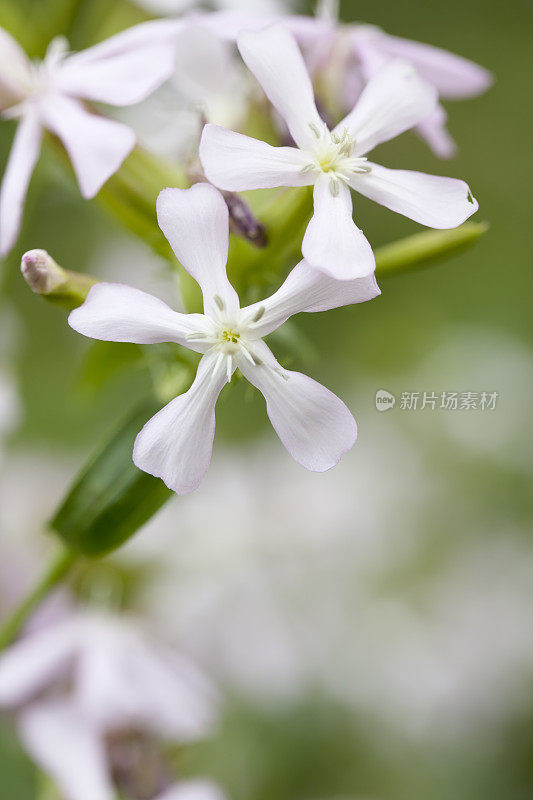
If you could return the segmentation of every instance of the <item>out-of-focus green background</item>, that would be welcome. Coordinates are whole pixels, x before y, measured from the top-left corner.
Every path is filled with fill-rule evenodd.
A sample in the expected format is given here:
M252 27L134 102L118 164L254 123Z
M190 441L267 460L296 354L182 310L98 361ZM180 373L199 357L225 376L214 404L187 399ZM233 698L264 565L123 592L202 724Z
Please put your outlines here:
M391 593L424 604L423 593L443 564L468 542L480 556L486 547L520 541L526 562L533 557L531 497L532 288L531 253L531 47L533 4L527 0L454 0L429 4L420 0L362 0L342 3L342 18L378 24L388 32L447 48L482 64L495 74L495 86L481 98L447 104L450 129L459 146L459 155L449 162L440 161L411 133L379 149L383 164L466 178L481 206L477 218L490 222L490 230L473 249L443 265L382 281L383 296L371 303L298 320L298 326L308 339L307 356L294 363L352 402L360 428L360 442L346 463L366 474L370 485L383 487L382 503L391 508L386 523L397 535L390 546L401 548L405 507L415 508L415 523L422 533L411 559L391 578ZM242 800L301 800L339 795L408 800L525 800L533 796L533 657L531 676L507 714L477 719L457 746L449 738L436 744L431 737L409 735L317 697L268 713L234 703L217 744L197 752L198 769L212 771ZM90 368L99 351L68 329L63 312L36 299L19 276L20 255L29 248L44 247L67 269L94 270L104 243L128 239L96 204L86 203L52 158L42 157L32 182L20 241L3 266L2 295L7 309L0 327L4 341L0 352L15 372L23 402L23 422L10 443L12 458L22 451L38 450L53 457L60 451L80 463L130 402L149 385L147 373L123 371L121 345L106 345L106 360L114 379L101 383ZM495 412L402 412L399 407L380 415L374 406L374 392L383 387L399 396L404 391L497 391L500 397ZM220 405L215 447L240 441L247 447L254 435L272 437L261 396L236 388ZM144 18L136 7L113 0L85 0L72 37L75 47L87 46L98 31L111 32ZM391 459L401 472L402 456L387 449L400 432L402 446L423 455L428 475L439 481L439 502L424 498L425 484L407 480L405 494L392 500ZM358 220L373 245L383 244L419 229L416 225L361 198L356 201ZM30 800L34 791L6 733L0 740L0 798ZM0 22L7 26L12 8L27 5L27 37L53 24L43 9L55 6L42 0L0 0ZM490 601L480 615L491 634L496 658L503 629L514 624L512 613L496 616ZM5 162L13 132L11 123L0 124L0 163ZM488 595L501 576L498 559L482 583ZM358 484L352 485L354 530L360 530ZM465 660L477 646L475 625L464 643ZM513 590L513 570L503 564L508 590ZM303 492L321 492L320 483L308 481ZM98 273L105 277L112 265L102 259ZM457 626L471 609L457 610ZM141 246L139 260L154 265ZM127 254L120 275L127 280ZM478 584L474 557L472 585ZM179 505L173 508L179 528ZM487 669L493 656L487 646ZM202 504L202 488L194 499ZM533 652L533 621L529 633Z

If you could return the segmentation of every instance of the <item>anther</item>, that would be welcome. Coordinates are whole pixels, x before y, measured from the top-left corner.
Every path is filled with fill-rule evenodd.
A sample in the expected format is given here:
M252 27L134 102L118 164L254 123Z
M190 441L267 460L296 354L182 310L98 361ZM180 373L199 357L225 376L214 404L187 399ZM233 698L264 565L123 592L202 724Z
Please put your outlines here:
M334 177L331 177L330 180L329 186L331 194L333 197L337 197L339 195L340 189L338 180Z
M217 294L215 294L213 299L220 311L223 311L225 307L224 303L221 297Z
M261 305L252 319L252 322L255 323L259 321L263 316L265 312L265 307Z
M319 129L315 123L309 122L309 127L317 139L320 139L320 133Z

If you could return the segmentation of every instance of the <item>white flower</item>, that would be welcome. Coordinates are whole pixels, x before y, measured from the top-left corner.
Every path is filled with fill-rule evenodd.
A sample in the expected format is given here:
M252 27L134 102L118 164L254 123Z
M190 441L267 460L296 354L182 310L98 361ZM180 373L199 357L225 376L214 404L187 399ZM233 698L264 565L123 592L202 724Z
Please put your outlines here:
M435 88L442 99L456 100L474 97L486 91L493 82L491 73L476 63L441 48L391 35L374 25L339 23L338 1L320 3L315 17L296 15L277 17L272 14L256 14L233 11L224 11L202 16L202 24L224 39L234 42L242 31L259 30L278 21L283 23L293 34L303 49L303 54L311 74L319 76L322 86L330 76L334 79L331 88L344 108L352 108L365 85L379 68L391 60L400 58L414 66L419 76ZM456 152L456 145L446 128L447 114L440 104L427 118L416 125L415 130L428 144L436 155L442 158L449 158Z
M130 732L145 733L180 742L195 740L205 735L213 724L216 700L212 685L193 663L174 649L153 641L132 621L106 615L87 612L28 636L11 647L0 659L0 706L19 709L17 720L22 740L32 756L57 783L68 800L113 800L116 796L111 775L109 738Z
M354 109L332 132L320 118L315 104L311 82L297 44L288 30L277 24L259 32L245 32L238 37L239 48L245 61L286 123L297 147L275 147L214 125L205 126L200 149L200 156L207 178L222 190L236 191L283 186L314 186L315 211L303 240L302 252L308 264L338 279L351 279L370 274L376 265L369 243L353 221L350 188L422 224L436 228L454 228L464 221L479 208L464 181L409 171L388 169L367 160L366 154L378 144L393 138L428 117L436 103L436 91L426 82L420 80L411 65L396 60L378 71L367 85Z
M262 339L295 313L319 311L373 298L380 293L373 276L347 283L334 281L302 262L294 268L278 291L263 302L241 309L237 294L227 279L226 264L228 253L228 209L220 193L213 186L198 184L188 190L166 189L159 196L157 206L159 224L180 262L202 287L205 314L181 314L173 311L160 300L127 286L102 283L92 288L85 303L70 314L69 324L80 333L96 339L142 343L175 342L203 354L196 377L189 391L175 399L147 423L135 441L133 460L139 468L164 480L167 485L179 494L190 492L200 484L209 466L215 427L215 406L219 393L237 368L265 397L269 417L282 442L295 460L309 470L321 472L335 465L356 441L356 423L344 403L328 390L305 375L282 368Z
M5 256L15 243L19 231L27 188L39 154L43 129L47 129L61 140L70 158L83 197L92 198L120 166L135 145L135 133L124 124L89 112L82 99L118 106L132 105L144 99L172 74L174 63L174 27L164 22L153 22L137 26L84 51L69 55L67 42L61 38L54 39L49 46L45 59L39 64L32 63L18 44L5 30L0 28L0 108L5 118L16 118L20 120L0 190L0 255Z

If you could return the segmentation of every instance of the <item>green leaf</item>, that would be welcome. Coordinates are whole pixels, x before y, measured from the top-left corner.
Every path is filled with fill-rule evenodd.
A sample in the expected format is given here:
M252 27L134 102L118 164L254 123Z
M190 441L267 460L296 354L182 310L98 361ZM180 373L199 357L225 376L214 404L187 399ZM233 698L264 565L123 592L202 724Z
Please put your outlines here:
M463 251L473 245L489 228L488 223L469 222L455 229L442 231L438 230L426 231L397 241L377 249L375 253L376 261L376 276L380 278L398 274L423 267Z
M70 549L87 556L101 556L119 547L139 530L161 507L173 494L161 480L144 473L133 464L132 454L135 437L149 418L160 409L161 403L151 399L134 411L94 458L90 460L77 479L50 524L51 529L57 533Z

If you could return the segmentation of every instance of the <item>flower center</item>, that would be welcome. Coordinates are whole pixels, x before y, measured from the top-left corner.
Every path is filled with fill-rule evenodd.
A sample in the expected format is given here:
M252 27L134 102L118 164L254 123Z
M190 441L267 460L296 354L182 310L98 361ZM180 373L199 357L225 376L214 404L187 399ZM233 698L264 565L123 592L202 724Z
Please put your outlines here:
M341 131L330 132L325 124L321 130L313 123L308 124L316 140L313 147L312 160L301 169L303 173L314 171L329 175L330 179L330 189L333 196L339 195L339 181L349 184L350 179L353 174L370 172L366 157L354 157L356 142L346 127Z
M241 334L237 331L231 328L221 330L220 338L222 345L225 349L229 349L234 350L233 345L239 345L240 343Z
M259 338L254 334L253 327L263 316L266 308L262 305L251 313L244 314L241 310L228 316L227 306L219 295L214 295L214 301L215 307L209 315L210 321L210 329L202 331L192 331L186 337L189 342L200 345L202 352L213 352L217 354L217 365L225 361L229 383L240 356L245 358L252 364L257 366L262 363L253 353L253 342Z

